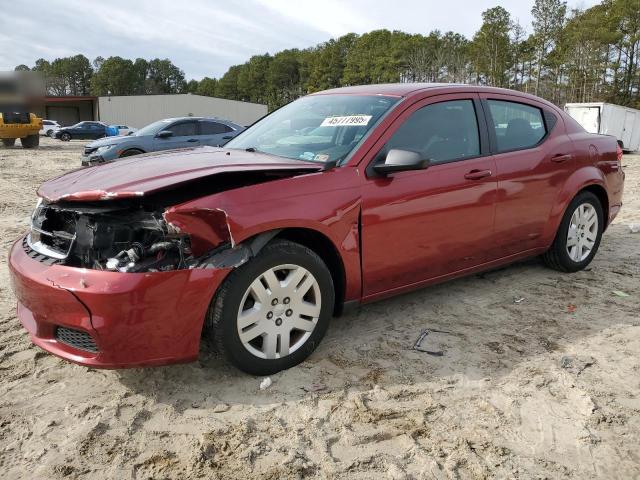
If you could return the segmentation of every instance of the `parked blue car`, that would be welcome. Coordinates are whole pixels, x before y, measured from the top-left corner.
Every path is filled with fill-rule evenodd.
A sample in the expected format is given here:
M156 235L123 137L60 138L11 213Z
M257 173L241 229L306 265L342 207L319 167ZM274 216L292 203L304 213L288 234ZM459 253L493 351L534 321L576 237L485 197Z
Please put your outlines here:
M246 128L229 121L215 118L188 117L164 119L153 123L132 134L124 136L109 137L92 142L85 146L82 161L84 167L143 153L181 148L202 146L206 145L213 146L223 145Z
M63 127L53 132L54 138L64 141L69 141L73 139L98 139L106 136L106 131L107 125L101 122L91 121L84 121L68 127Z

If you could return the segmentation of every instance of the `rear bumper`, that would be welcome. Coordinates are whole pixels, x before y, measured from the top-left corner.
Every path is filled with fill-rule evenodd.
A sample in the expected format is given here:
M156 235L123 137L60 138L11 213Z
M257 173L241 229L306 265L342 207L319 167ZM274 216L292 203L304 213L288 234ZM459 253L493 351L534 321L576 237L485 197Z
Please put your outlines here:
M18 301L17 310L18 317L31 336L33 343L51 353L70 361L87 366L101 368L122 368L159 365L192 361L198 356L202 326L210 301L229 270L197 269L147 273L121 273L75 268L58 265L47 265L26 255L21 238L11 249L9 261L12 285ZM97 352L87 351L67 343L55 333L62 327L89 336L95 345Z

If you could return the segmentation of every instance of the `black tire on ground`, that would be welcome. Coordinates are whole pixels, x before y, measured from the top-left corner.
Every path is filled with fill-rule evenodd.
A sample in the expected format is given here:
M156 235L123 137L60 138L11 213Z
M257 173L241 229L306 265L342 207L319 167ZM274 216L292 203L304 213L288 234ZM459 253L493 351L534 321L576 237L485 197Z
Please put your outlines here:
M51 130L47 130L46 132L46 136L51 138L53 133L53 130L49 129Z
M30 135L21 139L21 143L23 148L27 149L36 148L39 146L39 135L37 134L35 135Z
M136 155L144 153L143 151L136 149L131 149L124 151L120 156L119 158L121 158Z
M268 375L295 366L307 358L315 349L326 333L334 307L335 295L333 282L330 272L320 257L310 249L294 242L276 239L265 246L257 256L230 273L218 290L210 305L205 322L205 334L210 337L216 351L220 353L231 363L244 372L255 375ZM307 340L294 352L281 358L265 359L252 354L241 342L237 326L237 315L245 293L253 281L271 268L287 264L299 265L309 271L316 279L320 290L321 300L320 312L316 326Z
M605 220L602 206L600 201L595 194L588 191L582 191L569 203L557 232L555 239L550 249L543 255L543 259L546 265L553 269L564 272L575 272L583 269L587 267L594 257L601 241ZM572 217L577 208L584 204L589 204L595 209L598 221L596 237L594 245L589 254L586 258L580 261L576 261L571 258L567 249L568 233Z
M7 147L11 147L15 145L16 139L14 138L12 139L2 139L2 142L3 146Z
M63 141L70 141L72 137L71 136L69 133L65 132L63 134L62 132L60 139Z

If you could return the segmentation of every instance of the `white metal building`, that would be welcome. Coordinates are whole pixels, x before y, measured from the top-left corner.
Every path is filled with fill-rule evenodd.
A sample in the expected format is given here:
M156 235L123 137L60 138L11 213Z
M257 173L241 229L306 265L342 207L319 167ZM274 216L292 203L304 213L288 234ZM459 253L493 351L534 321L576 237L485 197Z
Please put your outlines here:
M267 113L267 105L189 94L168 94L166 95L110 96L98 97L98 114L99 120L108 124L122 124L137 128L140 128L153 122L165 118L188 116L212 116L222 118L244 126L250 125Z

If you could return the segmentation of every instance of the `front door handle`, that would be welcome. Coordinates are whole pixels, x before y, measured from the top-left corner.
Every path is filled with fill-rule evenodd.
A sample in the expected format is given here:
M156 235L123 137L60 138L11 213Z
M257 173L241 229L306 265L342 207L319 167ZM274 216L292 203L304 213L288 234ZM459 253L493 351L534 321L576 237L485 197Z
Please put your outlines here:
M191 143L194 142L198 142L198 139L192 139L194 138L188 140L186 141Z
M561 163L570 160L572 157L572 155L570 154L558 154L551 158L551 161L557 163Z
M491 176L492 174L491 170L480 170L474 169L476 170L472 170L464 175L464 179L477 180Z

